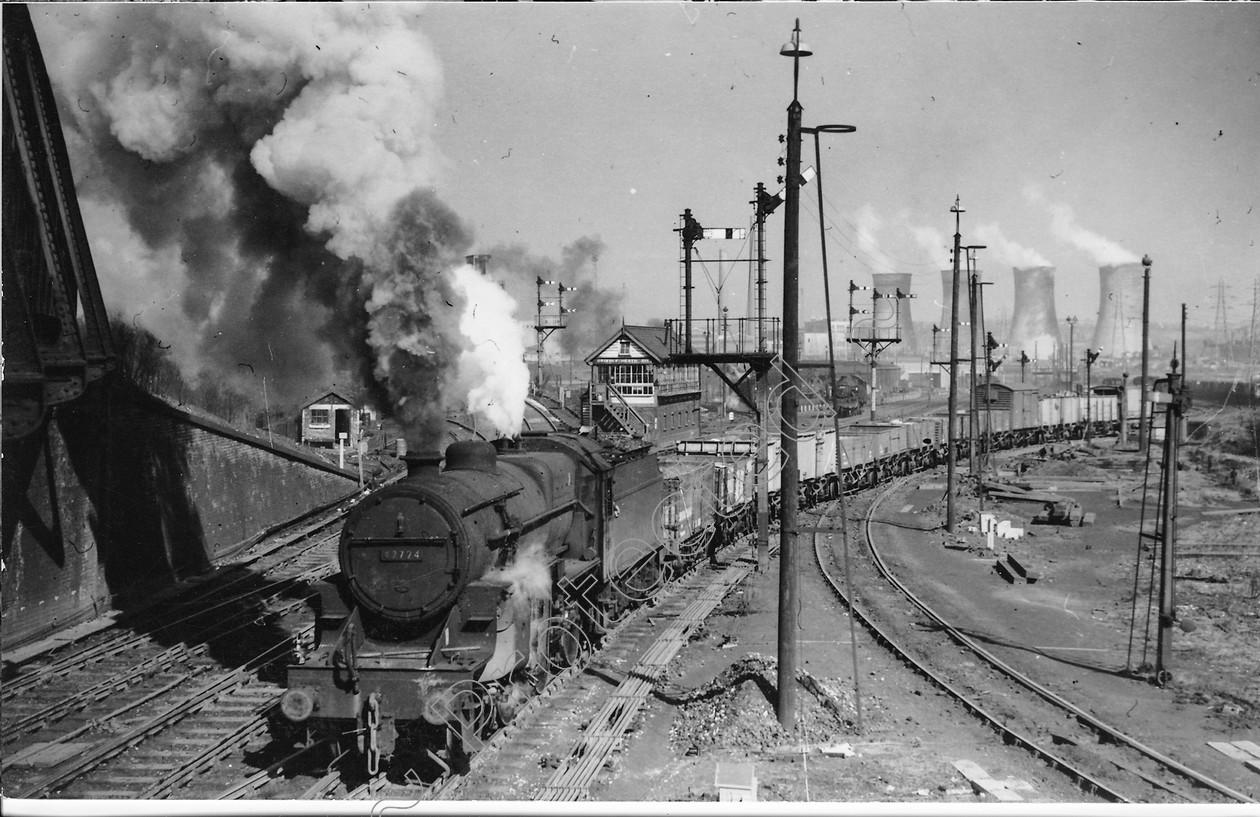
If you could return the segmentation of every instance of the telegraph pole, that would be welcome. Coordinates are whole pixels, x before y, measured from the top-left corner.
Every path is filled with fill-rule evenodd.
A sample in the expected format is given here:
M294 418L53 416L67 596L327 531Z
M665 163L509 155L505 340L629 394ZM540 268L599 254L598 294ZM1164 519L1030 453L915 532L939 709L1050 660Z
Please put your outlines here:
M779 585L778 636L778 722L791 734L796 726L796 683L799 588L797 543L798 487L799 480L797 439L798 411L797 400L799 356L798 331L799 309L799 185L803 108L798 100L799 60L813 52L800 43L800 26L797 18L791 42L781 47L781 55L793 58L793 98L788 108L788 115L784 226L783 299L783 355L785 374L788 380L781 399L781 446L783 458L781 472L781 532Z
M958 433L957 424L957 378L959 313L959 254L961 250L960 215L964 212L959 205L959 199L957 195L955 204L951 209L956 218L956 230L954 235L952 281L949 376L948 413L947 494L947 503L946 530L950 533L954 533L956 528L956 449Z

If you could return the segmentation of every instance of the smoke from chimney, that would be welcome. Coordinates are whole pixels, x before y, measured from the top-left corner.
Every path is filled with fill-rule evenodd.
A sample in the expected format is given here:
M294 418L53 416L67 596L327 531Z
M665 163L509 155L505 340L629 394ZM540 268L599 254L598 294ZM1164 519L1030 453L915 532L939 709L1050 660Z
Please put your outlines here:
M537 299L537 279L557 281L576 290L564 293L563 308L574 310L563 315L566 328L554 334L545 347L549 356L558 348L564 356L582 357L611 334L620 323L621 315L618 294L599 286L597 278L597 261L605 246L598 237L582 237L563 247L558 259L533 255L522 244L500 245L490 249L489 271L492 278L499 280L520 304L534 304ZM558 294L552 285L543 289L543 300L557 300ZM550 304L544 308L544 320L555 320L556 306ZM531 310L529 315L521 315L532 324L537 314Z
M105 300L165 341L186 375L206 373L243 391L257 391L262 377L274 399L297 402L339 382L364 386L405 422L427 430L451 403L467 401L475 370L489 366L480 356L486 346L510 341L471 327L511 306L461 271L472 240L468 230L431 189L441 160L431 137L442 85L441 67L420 28L420 9L407 5L310 4L301 10L268 4L76 5L72 8L52 5L32 11L59 101L82 207ZM506 376L499 396L476 395L470 408L483 412L501 433L514 433L512 412L501 413L514 379ZM493 370L518 365L526 385L529 377L519 354L506 348Z

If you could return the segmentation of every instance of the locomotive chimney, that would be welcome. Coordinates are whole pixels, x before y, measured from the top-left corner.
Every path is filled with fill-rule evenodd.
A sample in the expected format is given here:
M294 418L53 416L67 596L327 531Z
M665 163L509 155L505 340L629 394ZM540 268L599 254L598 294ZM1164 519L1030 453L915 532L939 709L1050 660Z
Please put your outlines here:
M875 324L881 336L885 334L902 339L899 351L909 355L918 355L918 341L913 324L910 300L912 275L903 273L872 273L873 286L883 295L895 296L898 292L907 297L900 299L881 299L875 303Z
M1014 359L1018 360L1021 351L1031 359L1046 362L1054 360L1060 343L1054 300L1054 267L1040 266L1025 268L1013 268L1014 290L1014 312L1008 345Z
M446 471L470 470L491 473L497 473L497 451L493 443L484 441L470 440L452 442L446 449Z
M466 263L473 267L477 272L484 276L488 274L488 262L491 256L488 254L475 254L465 256Z
M411 453L404 455L402 459L407 466L407 477L428 476L436 476L440 471L440 466L443 457L440 452L431 450Z
M1097 321L1091 348L1096 351L1101 349L1103 358L1118 359L1141 356L1143 282L1141 262L1134 262L1100 267L1100 297Z

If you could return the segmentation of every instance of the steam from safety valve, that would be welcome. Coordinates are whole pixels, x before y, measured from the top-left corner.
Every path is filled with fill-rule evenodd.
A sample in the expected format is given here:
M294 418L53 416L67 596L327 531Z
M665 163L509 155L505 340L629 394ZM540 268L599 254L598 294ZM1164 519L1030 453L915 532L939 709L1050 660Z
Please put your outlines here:
M362 277L367 317L367 343L374 357L370 380L378 400L390 406L408 438L423 449L438 446L448 412L467 409L503 437L520 433L529 378L524 359L524 332L512 315L517 303L500 287L461 260L469 244L468 230L458 217L429 191L415 191L401 200L381 243L373 249Z
M462 395L469 411L492 426L499 436L515 436L520 433L529 386L529 372L524 362L525 330L514 317L516 302L504 289L466 263L453 271L454 288L465 304L459 323L460 333L467 342L454 370L456 393Z

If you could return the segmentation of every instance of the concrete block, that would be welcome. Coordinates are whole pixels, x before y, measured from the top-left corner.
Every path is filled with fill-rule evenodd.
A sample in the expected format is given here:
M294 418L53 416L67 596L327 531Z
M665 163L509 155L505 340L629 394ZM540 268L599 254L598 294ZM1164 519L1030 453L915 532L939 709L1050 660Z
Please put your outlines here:
M719 789L719 802L755 802L757 798L757 782L754 765L750 763L724 763L720 762L716 764L715 777L715 786Z
M976 793L988 794L1001 802L1013 802L1022 801L1023 797L1011 789L1009 782L996 780L977 764L968 760L957 760L952 763L969 781Z
M1001 560L995 560L995 569L999 576L1009 583L1013 584L1015 581L1015 576L1007 565Z
M846 758L857 754L850 743L834 743L821 745L819 748L820 753L826 756L833 756Z

